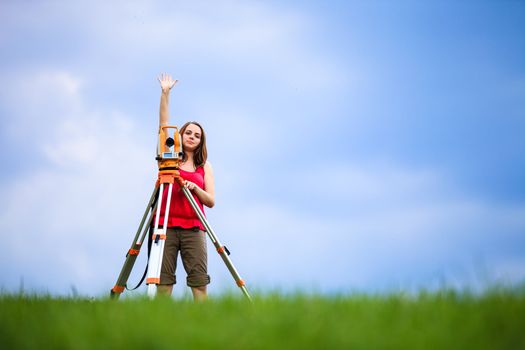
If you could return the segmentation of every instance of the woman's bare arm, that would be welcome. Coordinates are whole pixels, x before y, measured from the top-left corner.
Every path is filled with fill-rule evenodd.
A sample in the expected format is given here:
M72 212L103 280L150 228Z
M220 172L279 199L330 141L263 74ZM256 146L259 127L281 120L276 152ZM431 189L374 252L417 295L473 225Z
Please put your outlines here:
M212 168L210 163L206 161L204 168L205 172L204 183L204 189L202 189L192 182L186 180L186 187L195 193L199 199L201 203L210 208L214 206L215 202L214 197L214 180Z
M174 80L169 74L162 73L158 78L158 80L161 86L161 94L159 114L159 126L164 126L169 124L169 96L170 90L174 87L178 80Z

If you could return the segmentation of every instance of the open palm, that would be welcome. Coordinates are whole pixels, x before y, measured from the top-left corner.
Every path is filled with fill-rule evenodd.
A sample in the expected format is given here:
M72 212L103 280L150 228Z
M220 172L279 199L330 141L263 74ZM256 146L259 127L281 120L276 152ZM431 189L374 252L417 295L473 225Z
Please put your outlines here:
M169 91L178 81L179 80L175 80L168 74L162 73L158 78L158 80L160 83L162 90L167 91Z

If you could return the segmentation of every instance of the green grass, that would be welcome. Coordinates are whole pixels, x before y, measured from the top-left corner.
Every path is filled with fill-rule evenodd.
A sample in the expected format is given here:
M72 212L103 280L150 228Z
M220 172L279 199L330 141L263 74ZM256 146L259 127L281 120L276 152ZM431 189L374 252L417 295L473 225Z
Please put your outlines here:
M152 301L141 298L130 298L113 301L105 299L61 298L40 296L6 295L0 296L0 348L5 349L199 349L490 349L525 349L525 294L523 290L491 290L478 296L465 292L445 291L408 296L403 294L379 295L353 294L346 296L281 295L277 294L256 296L252 305L240 297L225 296L217 297L201 304L164 298Z

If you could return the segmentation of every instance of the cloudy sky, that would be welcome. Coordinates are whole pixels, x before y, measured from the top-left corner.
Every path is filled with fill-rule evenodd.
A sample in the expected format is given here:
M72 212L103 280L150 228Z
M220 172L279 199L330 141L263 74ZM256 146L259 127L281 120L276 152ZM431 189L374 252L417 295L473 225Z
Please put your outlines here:
M179 125L191 119L202 123L207 134L209 157L215 172L216 206L206 213L220 240L232 251L231 259L251 290L296 290L326 292L409 290L445 286L476 288L497 282L519 283L525 279L525 45L525 3L521 1L234 1L5 1L0 2L0 149L0 233L0 288L5 291L29 290L57 294L103 295L114 285L156 179L155 148L160 90L156 77L166 71L179 80L171 99L171 122ZM210 293L236 289L231 276L209 244ZM143 252L129 281L137 281L145 266ZM187 294L181 267L175 295Z

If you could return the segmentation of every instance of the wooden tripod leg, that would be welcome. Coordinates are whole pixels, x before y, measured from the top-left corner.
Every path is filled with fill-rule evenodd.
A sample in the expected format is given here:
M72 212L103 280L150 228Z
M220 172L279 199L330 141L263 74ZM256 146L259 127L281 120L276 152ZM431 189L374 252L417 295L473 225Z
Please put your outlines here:
M235 268L229 257L229 252L225 246L222 246L210 225L192 195L188 188L181 185L181 189L182 189L186 197L189 201L192 207L196 213L199 219L205 228L208 235L227 267L239 287L247 298L252 301L244 282Z
M155 188L151 196L147 207L145 211L136 233L131 246L126 255L126 259L115 285L111 290L110 295L113 298L118 298L121 293L125 290L127 281L132 270L143 243L144 238L152 219L152 214L148 221L148 227L147 225L143 231L144 224L149 214L153 212L156 205L159 191L158 185ZM139 239L140 232L144 232L141 235Z

